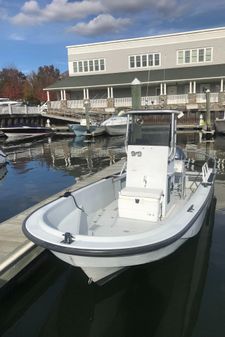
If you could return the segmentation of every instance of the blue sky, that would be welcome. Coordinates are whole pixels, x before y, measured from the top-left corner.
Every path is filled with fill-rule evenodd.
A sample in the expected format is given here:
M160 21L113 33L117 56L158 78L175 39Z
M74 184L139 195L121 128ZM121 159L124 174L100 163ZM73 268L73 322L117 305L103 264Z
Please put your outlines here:
M36 70L40 66L52 64L63 72L67 70L67 52L65 47L69 45L136 37L217 27L225 26L225 0L191 0L187 1L175 0L80 0L76 1L68 0L0 0L0 68L14 66L26 74Z

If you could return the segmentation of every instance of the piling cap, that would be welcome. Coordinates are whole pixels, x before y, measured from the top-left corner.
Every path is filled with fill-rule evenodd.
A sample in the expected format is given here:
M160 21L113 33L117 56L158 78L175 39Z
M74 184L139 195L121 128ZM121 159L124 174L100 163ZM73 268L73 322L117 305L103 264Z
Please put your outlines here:
M132 82L131 84L134 85L140 85L141 83L136 77Z

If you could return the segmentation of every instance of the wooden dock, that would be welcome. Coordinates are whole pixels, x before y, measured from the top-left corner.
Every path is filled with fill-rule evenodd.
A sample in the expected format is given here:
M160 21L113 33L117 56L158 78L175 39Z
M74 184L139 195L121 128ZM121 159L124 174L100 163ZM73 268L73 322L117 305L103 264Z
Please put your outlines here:
M36 209L45 204L63 195L67 191L73 191L80 188L97 181L103 178L120 172L124 164L125 160L123 159L118 162L108 167L97 173L81 179L75 184L50 197L43 201L17 215L0 224L0 287L3 286L16 275L36 257L44 250L42 248L37 246L26 238L22 232L22 223L27 216ZM217 198L217 205L216 210L224 212L225 206L225 181L217 180L215 184L215 194Z
M77 183L48 198L32 207L9 219L1 223L0 224L0 287L4 286L4 285L16 275L36 257L43 251L43 248L37 246L25 237L22 231L22 223L28 215L36 209L51 201L56 199L61 196L67 191L73 191L111 175L115 174L121 171L124 163L124 159L112 165L107 167L101 171L89 176L85 176L85 179L78 180Z

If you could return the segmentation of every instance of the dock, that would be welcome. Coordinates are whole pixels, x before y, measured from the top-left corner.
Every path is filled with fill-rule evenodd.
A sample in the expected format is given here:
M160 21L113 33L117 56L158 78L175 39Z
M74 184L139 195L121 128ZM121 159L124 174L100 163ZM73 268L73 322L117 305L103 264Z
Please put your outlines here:
M49 202L58 198L68 191L74 191L104 178L118 173L122 170L125 160L125 158L90 176L85 176L85 179L80 178L76 183L69 187L35 205L15 216L5 221L0 224L0 287L4 286L9 281L14 277L40 254L42 253L44 249L35 245L35 244L27 239L22 232L22 223L30 213ZM215 195L217 199L217 203L216 208L218 212L222 211L224 214L225 206L225 181L221 180L216 180L215 185Z

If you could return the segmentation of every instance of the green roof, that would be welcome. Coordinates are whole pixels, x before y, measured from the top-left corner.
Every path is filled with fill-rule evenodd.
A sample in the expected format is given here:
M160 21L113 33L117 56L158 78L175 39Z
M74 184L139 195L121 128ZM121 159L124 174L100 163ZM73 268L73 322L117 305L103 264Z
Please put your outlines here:
M153 82L179 80L187 80L207 78L220 78L225 77L225 64L221 64L219 65L196 66L168 69L163 69L143 71L127 72L108 74L98 74L78 76L73 76L60 80L49 86L44 90L71 89L77 89L97 87L116 86L129 86L134 79L138 78L140 82L144 83Z

